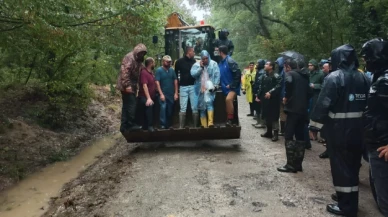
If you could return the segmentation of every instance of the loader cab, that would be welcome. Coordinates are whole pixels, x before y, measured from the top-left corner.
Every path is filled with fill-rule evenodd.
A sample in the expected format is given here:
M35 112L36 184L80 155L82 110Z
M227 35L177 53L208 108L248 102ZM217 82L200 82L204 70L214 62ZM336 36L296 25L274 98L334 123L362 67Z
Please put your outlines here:
M214 47L213 43L215 39L215 30L213 26L207 25L203 25L199 26L193 26L175 27L165 28L165 54L170 55L174 63L179 58L183 57L184 53L186 47L193 47L195 52L195 59L200 60L200 52L203 50L207 50L213 60L213 53Z

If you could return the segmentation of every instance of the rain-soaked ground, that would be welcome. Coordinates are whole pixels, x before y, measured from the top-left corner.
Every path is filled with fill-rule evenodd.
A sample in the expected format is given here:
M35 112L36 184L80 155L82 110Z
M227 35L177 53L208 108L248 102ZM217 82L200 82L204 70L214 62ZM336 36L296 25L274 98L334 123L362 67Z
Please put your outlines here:
M110 141L116 144L76 179L65 185L61 194L56 196L46 196L43 200L47 201L50 197L54 197L50 208L41 203L35 205L21 204L23 212L19 212L17 216L33 216L27 212L35 212L42 207L48 212L43 216L54 216L133 217L152 217L215 216L219 217L234 216L248 217L253 216L307 216L331 216L325 210L326 204L331 202L330 195L333 191L328 160L319 159L318 155L325 149L322 145L314 142L312 150L306 152L303 173L292 174L276 172L276 167L285 164L283 138L276 143L260 137L263 130L257 130L250 125L254 122L251 117L246 117L248 107L244 97L240 97L240 117L242 132L240 140L167 143L162 146L158 143L150 144L128 144L122 138ZM359 216L380 216L373 200L368 183L368 164L363 162L360 177L360 197ZM8 212L0 213L2 217L17 209L17 205L10 207ZM28 189L20 192L19 198L30 194ZM28 188L35 189L33 185Z
M58 162L45 168L41 171L30 176L13 187L5 191L0 194L0 216L3 217L36 217L40 216L44 213L50 198L58 196L58 195L64 184L77 177L80 171L81 171L92 164L97 160L96 156L99 156L115 144L115 139L119 135L115 135L96 140L91 146L86 148L78 155L69 161L67 162Z

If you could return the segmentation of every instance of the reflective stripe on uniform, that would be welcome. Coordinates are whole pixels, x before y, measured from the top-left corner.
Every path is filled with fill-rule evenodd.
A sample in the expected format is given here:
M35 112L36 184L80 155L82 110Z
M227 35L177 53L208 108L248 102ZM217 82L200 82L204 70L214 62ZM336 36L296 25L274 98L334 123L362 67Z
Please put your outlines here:
M329 112L328 116L333 119L340 119L357 118L361 118L363 114L363 112L353 112L341 113L337 113Z
M310 120L310 124L309 125L313 127L315 127L321 129L323 126L324 125L317 122L311 121Z
M337 192L348 193L354 192L358 192L359 188L358 186L349 187L345 187L335 186L334 187Z

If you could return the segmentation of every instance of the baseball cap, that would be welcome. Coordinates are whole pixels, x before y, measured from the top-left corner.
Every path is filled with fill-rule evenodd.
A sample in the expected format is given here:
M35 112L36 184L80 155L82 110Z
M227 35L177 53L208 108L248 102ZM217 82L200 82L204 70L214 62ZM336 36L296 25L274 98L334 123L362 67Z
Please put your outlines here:
M169 55L165 55L165 57L164 55L162 59L166 61L172 61L171 57Z

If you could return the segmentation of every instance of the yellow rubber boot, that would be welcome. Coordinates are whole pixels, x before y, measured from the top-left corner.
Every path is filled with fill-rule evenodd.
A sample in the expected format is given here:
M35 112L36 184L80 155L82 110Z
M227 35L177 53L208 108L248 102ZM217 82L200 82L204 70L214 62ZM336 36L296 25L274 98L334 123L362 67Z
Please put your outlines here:
M208 128L207 122L207 118L205 117L201 117L200 120L201 124L204 128Z
M208 127L214 127L214 121L213 123L214 117L214 111L209 111L207 112L208 118Z

